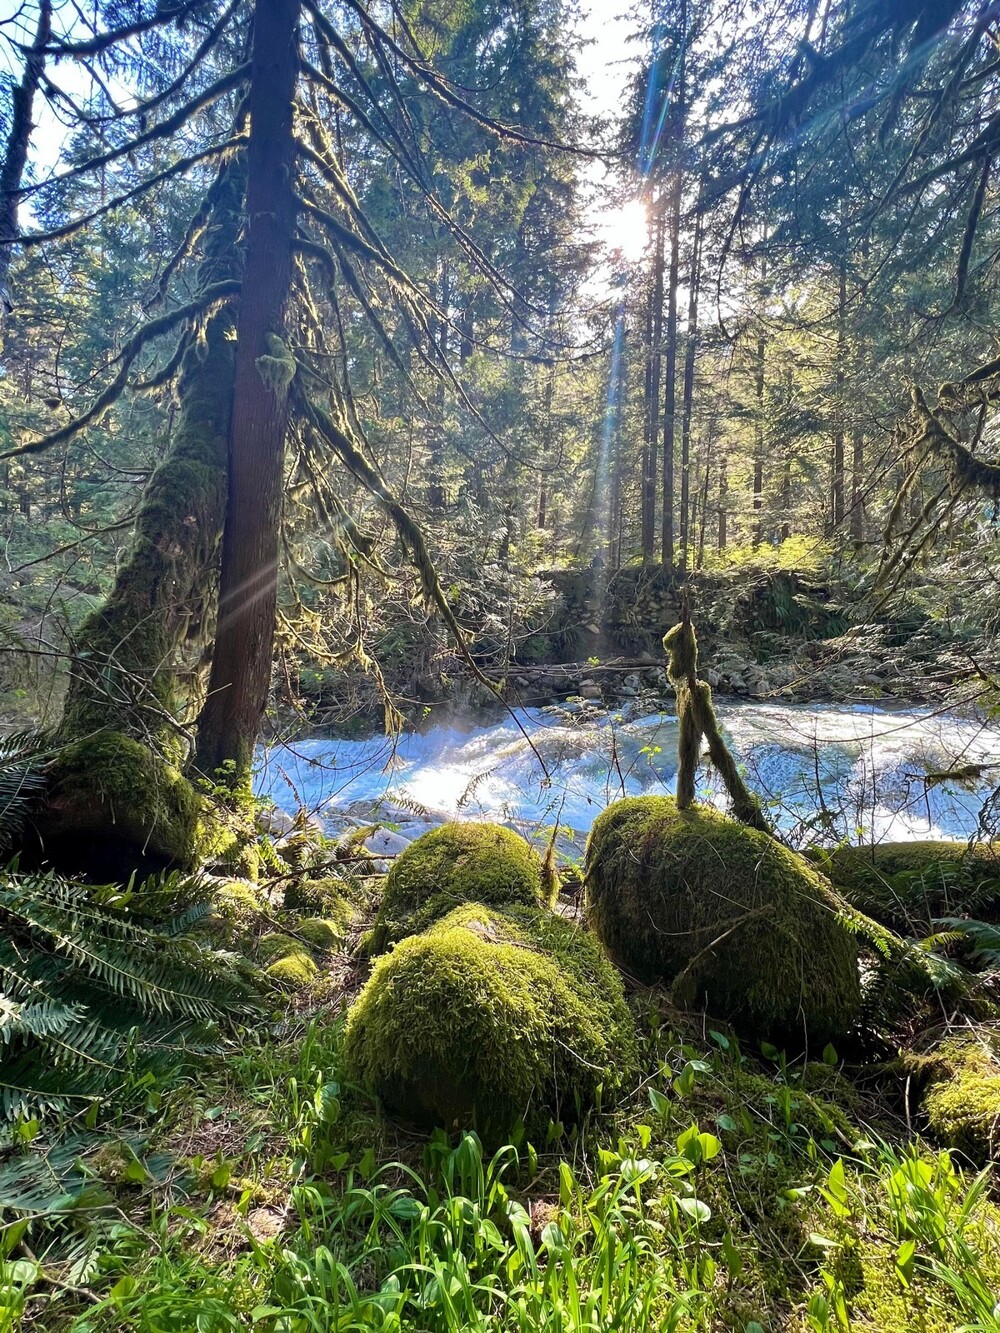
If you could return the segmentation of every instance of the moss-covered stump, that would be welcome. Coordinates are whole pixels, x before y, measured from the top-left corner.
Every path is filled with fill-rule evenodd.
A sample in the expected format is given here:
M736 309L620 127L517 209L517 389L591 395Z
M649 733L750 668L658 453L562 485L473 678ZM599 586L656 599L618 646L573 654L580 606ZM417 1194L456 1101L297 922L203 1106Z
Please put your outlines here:
M389 1111L419 1124L475 1128L489 1141L504 1137L519 1118L543 1132L550 1118L573 1121L598 1102L609 1103L635 1060L635 1031L619 977L587 933L545 910L515 907L502 911L480 904L465 904L418 935L406 939L376 963L372 975L350 1011L345 1034L345 1056L352 1075L377 1094Z
M894 930L907 933L940 917L962 914L992 921L1000 918L1000 850L987 843L971 847L966 842L938 841L888 842L866 847L844 847L831 851L812 852L812 858L855 907Z
M70 745L61 751L50 772L46 798L33 821L38 857L64 871L106 881L127 880L134 872L149 873L163 869L192 869L197 859L202 799L178 770L145 745L120 733L107 731Z
M825 879L807 863L767 836L703 807L680 811L669 796L624 799L607 809L594 824L587 848L587 919L611 956L628 972L645 981L670 983L674 1002L688 1008L703 1008L753 1035L782 1041L822 1043L842 1036L852 1026L861 1005L857 941L838 918L839 898Z
M946 1146L960 1150L978 1164L991 1160L1000 1160L1000 1029L980 1027L944 1040L929 1054L915 1062L928 1079L923 1098L923 1106L932 1133Z
M388 876L371 940L371 950L380 953L392 943L421 930L462 904L474 902L500 908L516 905L537 906L543 898L541 861L535 849L519 834L496 824L454 822L433 830L416 839L396 860Z

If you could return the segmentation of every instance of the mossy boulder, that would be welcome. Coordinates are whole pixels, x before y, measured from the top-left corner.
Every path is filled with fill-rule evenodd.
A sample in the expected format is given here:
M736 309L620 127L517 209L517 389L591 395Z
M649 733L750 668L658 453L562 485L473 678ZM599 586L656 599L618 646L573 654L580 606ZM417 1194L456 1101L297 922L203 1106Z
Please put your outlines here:
M970 847L967 842L939 841L887 842L865 847L843 847L830 851L812 851L811 858L856 908L891 928L908 934L927 925L936 918L952 915L967 915L989 920L1000 920L1000 849L986 843Z
M40 858L59 869L109 881L126 880L135 872L150 873L164 869L192 869L197 861L200 823L204 801L180 771L147 746L119 732L106 731L64 747L50 770L46 799L33 820Z
M608 808L593 825L587 849L587 917L609 954L627 971L643 981L669 983L674 1002L686 1008L703 1008L753 1035L779 1041L821 1043L844 1036L857 1017L861 1000L857 941L838 916L842 904L830 884L809 864L767 836L705 807L680 811L669 796L624 799Z
M474 902L500 908L514 905L537 906L543 899L541 859L535 849L519 834L496 824L454 822L425 833L400 854L388 874L371 941L372 950L379 953L393 943L420 930L461 904Z
M309 984L317 975L318 967L310 952L308 945L303 941L279 932L264 935L258 943L258 957L266 963L265 974L281 987L289 990L300 989Z
M346 932L339 921L320 917L302 917L296 927L296 932L310 947L320 951L327 952L341 948L345 942Z
M573 1121L600 1100L609 1103L635 1061L635 1030L618 975L586 932L547 911L516 905L501 911L483 904L465 904L380 959L349 1014L345 1034L345 1055L351 1075L380 1096L387 1109L419 1124L474 1128L492 1142L506 1135L518 1119L544 1131L550 1118Z
M1000 1159L1000 1029L979 1027L944 1040L918 1063L929 1077L922 1100L932 1134L947 1146L961 1151L977 1163Z

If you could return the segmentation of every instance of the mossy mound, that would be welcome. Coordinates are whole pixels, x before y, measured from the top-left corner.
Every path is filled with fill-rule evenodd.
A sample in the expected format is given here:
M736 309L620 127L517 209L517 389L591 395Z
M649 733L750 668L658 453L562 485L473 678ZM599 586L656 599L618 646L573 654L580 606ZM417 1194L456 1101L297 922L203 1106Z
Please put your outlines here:
M1000 850L987 844L970 847L966 842L938 841L911 842L888 842L866 847L842 847L832 851L811 852L811 858L857 908L887 926L903 933L912 933L916 925L926 925L940 916L965 915L991 920L1000 919Z
M960 1150L977 1163L1000 1159L1000 1029L981 1027L966 1034L948 1038L920 1062L929 1072L929 1080L924 1095L923 1104L931 1132L945 1145Z
M341 948L345 941L346 932L338 920L316 917L302 917L296 925L297 934L312 948L326 952Z
M51 768L46 800L33 821L41 858L61 870L110 881L126 881L134 872L149 873L164 869L192 869L198 860L199 824L204 802L181 772L145 745L120 733L107 731L66 746Z
M609 1102L635 1061L635 1031L619 977L588 934L548 911L515 906L502 911L480 904L465 904L379 960L349 1014L345 1034L345 1058L352 1075L378 1095L388 1110L419 1123L449 1128L473 1126L490 1141L504 1136L519 1118L544 1130L550 1118L573 1121L599 1101Z
M273 932L262 937L256 947L261 960L269 964L265 969L265 974L284 989L301 989L317 976L318 968L305 942L279 932Z
M312 879L302 876L291 879L285 890L283 900L286 909L310 916L320 916L340 922L345 930L357 914L359 907L358 899L363 896L351 885L337 878Z
M675 1004L706 1010L757 1036L800 1043L805 1035L814 1044L843 1036L857 1017L861 1000L857 942L837 916L841 904L834 890L814 868L767 836L703 807L680 811L669 796L625 799L611 806L593 825L587 849L587 915L592 927L614 960L641 980L670 982Z
M474 902L500 908L513 905L534 906L542 902L542 866L538 853L522 836L502 826L482 823L454 822L433 830L416 839L396 860L388 876L370 944L375 953L443 917L458 905Z

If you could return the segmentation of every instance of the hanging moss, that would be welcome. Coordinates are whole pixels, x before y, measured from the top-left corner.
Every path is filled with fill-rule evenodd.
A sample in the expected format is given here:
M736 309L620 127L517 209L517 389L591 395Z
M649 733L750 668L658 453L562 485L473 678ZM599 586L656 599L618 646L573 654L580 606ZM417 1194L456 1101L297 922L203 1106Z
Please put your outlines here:
M419 837L398 857L387 878L372 937L372 950L380 952L402 937L416 933L460 904L477 901L497 908L517 904L534 907L542 900L542 865L538 853L518 834L499 825L457 822L437 828Z
M888 842L868 847L843 847L829 852L812 852L812 858L854 906L892 929L912 934L916 925L929 925L936 917L966 915L994 921L1000 916L1000 850L984 843L970 848L966 842L923 841L919 842Z
M94 877L112 880L128 879L137 868L149 871L165 868L191 869L196 865L201 798L177 769L140 742L114 731L106 731L64 748L52 770L46 804L36 828L42 859L59 868L89 870Z
M919 1061L921 1072L930 1075L922 1101L931 1131L946 1146L960 1150L978 1164L991 1160L1000 1160L1000 1030L983 1026L947 1039Z
M844 1035L860 1010L857 942L838 917L840 901L829 883L807 863L765 835L703 807L681 811L669 796L625 799L611 806L594 824L587 848L587 919L612 957L627 971L644 980L671 983L674 1002L688 1008L703 1008L762 1038L819 1043Z
M465 904L417 936L411 936L377 962L370 979L349 1013L345 1036L345 1056L352 1075L378 1095L389 1110L415 1122L449 1128L473 1126L490 1141L504 1137L519 1118L543 1132L550 1118L573 1121L599 1100L609 1104L635 1060L635 1033L618 974L601 956L592 938L569 922L543 910L513 906L503 911L479 904Z

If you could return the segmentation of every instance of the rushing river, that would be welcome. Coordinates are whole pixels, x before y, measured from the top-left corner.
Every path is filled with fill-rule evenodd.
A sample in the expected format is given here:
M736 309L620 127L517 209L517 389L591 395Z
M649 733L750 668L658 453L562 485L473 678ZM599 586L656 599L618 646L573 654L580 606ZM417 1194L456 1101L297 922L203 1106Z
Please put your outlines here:
M674 715L577 717L555 709L525 709L485 726L444 722L390 741L379 737L361 741L314 739L274 746L263 754L257 790L289 814L301 806L315 814L331 834L378 820L395 826L405 839L449 818L490 818L537 834L558 822L566 850L579 845L598 812L621 795L672 793L675 789L677 725ZM772 820L798 843L967 836L975 832L1000 781L1000 741L997 730L984 722L915 709L890 711L867 705L782 705L719 701L720 720L753 788L767 802ZM960 782L927 777L945 770L993 764L998 767ZM726 805L707 765L701 770L702 799Z

